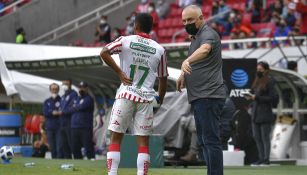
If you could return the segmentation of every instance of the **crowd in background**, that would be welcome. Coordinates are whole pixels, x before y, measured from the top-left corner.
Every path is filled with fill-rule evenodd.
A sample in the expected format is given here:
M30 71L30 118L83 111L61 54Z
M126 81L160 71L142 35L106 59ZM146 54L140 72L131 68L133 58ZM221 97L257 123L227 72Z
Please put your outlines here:
M303 25L307 18L307 6L305 1L303 0L298 3L295 3L291 0L282 0L270 1L268 2L264 0L247 0L243 2L243 6L234 6L232 5L234 1L228 3L227 0L200 1L194 0L178 0L176 4L170 4L167 2L161 0L157 1L143 0L138 4L135 11L130 16L126 17L126 27L122 29L116 28L112 30L110 25L107 33L101 33L102 36L106 35L113 40L122 35L129 35L133 34L133 25L135 14L140 12L145 13L150 13L154 20L154 30L151 32L152 38L159 41L159 22L165 20L168 16L172 5L177 5L180 9L192 4L196 4L200 6L207 6L211 7L211 14L205 18L214 17L213 19L208 22L212 28L216 30L223 39L240 39L262 37L296 36L307 33L306 25ZM256 43L250 43L247 47L252 48L257 47ZM107 43L108 40L101 39L94 42ZM244 47L238 43L234 48L237 49ZM104 28L104 24L100 24L96 31L99 31L99 27ZM240 5L242 5L242 1L240 1ZM204 12L205 15L208 12Z

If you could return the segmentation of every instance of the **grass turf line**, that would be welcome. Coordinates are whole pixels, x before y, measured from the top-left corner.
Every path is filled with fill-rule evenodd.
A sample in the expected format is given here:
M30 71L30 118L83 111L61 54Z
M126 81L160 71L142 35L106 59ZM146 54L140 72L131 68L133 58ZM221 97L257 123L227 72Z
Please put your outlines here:
M105 161L99 160L100 161L77 160L50 160L34 158L23 158L17 157L13 159L11 164L7 165L0 164L0 175L87 175L85 174L94 175L105 175L107 174ZM307 175L307 166L284 166L262 167L253 168L248 166L243 167L225 167L224 174L227 175ZM204 167L193 167L189 168L177 167L166 167L157 169L151 168L149 171L149 175L204 175L206 171ZM119 175L136 175L136 169L134 168L119 169ZM63 170L59 167L64 163L70 163L74 164L75 170ZM34 162L36 166L32 167L24 167L24 164L28 162Z

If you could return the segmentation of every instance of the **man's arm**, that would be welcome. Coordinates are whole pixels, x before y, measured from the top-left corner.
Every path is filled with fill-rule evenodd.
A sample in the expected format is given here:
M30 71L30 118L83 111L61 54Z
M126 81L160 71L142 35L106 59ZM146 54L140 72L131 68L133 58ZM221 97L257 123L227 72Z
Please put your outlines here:
M103 48L100 54L100 56L104 62L114 70L119 77L122 83L124 83L126 85L130 85L132 84L132 80L126 76L124 72L121 69L116 63L111 56L110 52L106 47L104 48Z
M163 103L163 102L165 95L167 87L167 77L163 77L159 78L159 83L158 90L160 101L160 105L164 104Z
M203 44L191 55L185 60L183 61L181 69L184 73L190 74L192 71L190 64L196 63L206 58L209 54L211 50L212 49L211 44L206 43L204 44Z

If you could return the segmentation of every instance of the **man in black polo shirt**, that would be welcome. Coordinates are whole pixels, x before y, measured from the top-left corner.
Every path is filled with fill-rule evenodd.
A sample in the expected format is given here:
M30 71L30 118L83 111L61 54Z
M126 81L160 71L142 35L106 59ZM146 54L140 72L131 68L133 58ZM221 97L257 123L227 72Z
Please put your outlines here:
M177 90L180 91L186 85L188 96L188 100L191 104L193 108L196 127L198 138L208 169L208 175L223 175L223 157L220 136L220 115L225 102L226 93L222 75L221 41L218 33L206 24L201 10L198 6L192 5L185 8L182 13L182 20L188 34L190 34L192 39L188 54L188 58L183 61L181 69L182 73L177 82Z

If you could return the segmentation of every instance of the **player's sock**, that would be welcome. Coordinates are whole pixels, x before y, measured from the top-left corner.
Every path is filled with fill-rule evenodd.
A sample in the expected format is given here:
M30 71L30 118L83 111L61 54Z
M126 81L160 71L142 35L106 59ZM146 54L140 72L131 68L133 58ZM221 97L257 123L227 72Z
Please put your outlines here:
M137 166L137 175L147 175L150 162L149 148L146 146L144 147L139 147L138 149Z
M120 161L120 145L118 144L110 144L109 147L109 152L107 154L107 161L108 175L117 175L118 168Z

